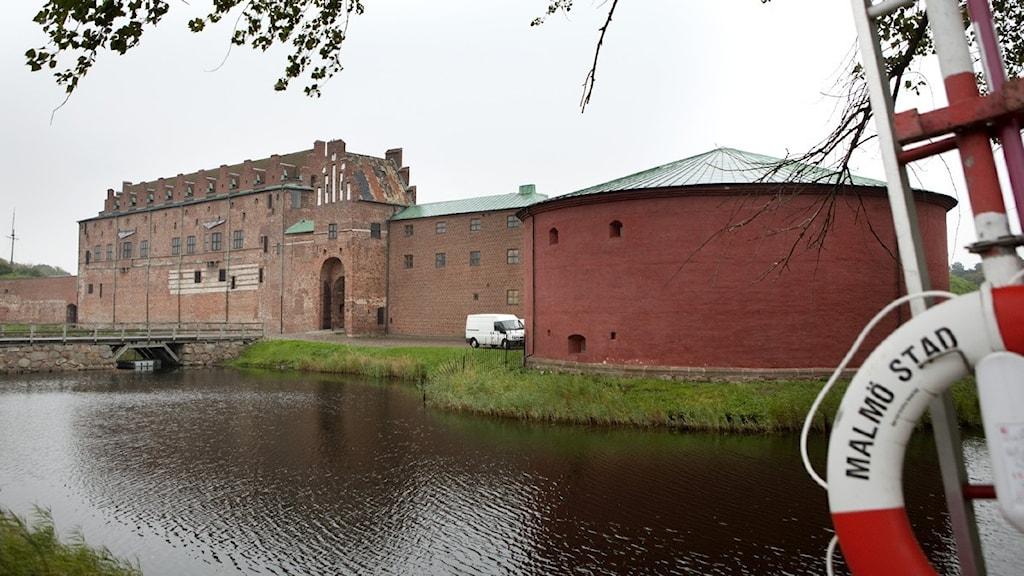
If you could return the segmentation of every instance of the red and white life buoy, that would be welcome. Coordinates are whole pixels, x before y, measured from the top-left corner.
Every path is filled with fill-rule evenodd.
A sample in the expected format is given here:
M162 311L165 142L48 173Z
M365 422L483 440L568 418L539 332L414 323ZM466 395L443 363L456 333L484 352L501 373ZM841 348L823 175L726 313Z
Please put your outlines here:
M914 536L905 512L902 485L903 461L907 442L930 401L968 373L986 356L1004 350L1024 355L1024 286L989 288L936 305L896 330L868 357L848 387L837 414L830 437L827 471L830 510L839 542L848 566L855 575L884 574L919 575L936 574Z

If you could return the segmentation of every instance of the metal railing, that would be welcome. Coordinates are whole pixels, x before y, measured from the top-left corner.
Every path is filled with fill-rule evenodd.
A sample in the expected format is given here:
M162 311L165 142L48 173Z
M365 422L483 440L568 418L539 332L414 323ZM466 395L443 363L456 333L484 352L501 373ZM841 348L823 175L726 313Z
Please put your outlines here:
M69 342L110 342L167 341L254 340L262 338L265 334L263 322L240 322L236 323L214 322L184 322L182 323L132 323L46 324L0 324L0 343Z

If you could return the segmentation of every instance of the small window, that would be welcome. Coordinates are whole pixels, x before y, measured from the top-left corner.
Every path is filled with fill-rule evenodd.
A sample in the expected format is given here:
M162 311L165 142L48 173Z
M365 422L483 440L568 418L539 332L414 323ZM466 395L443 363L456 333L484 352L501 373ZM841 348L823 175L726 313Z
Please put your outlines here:
M264 269L259 267L258 272L258 281L259 283L263 283L264 279Z
M244 245L244 234L243 230L236 230L232 232L232 249L237 250L242 249Z
M194 283L198 284L202 282L202 271L198 270L197 270L195 271L194 272Z
M267 203L268 209L273 209L273 193L269 193L267 199Z
M239 189L239 180L237 176L231 176L229 182L230 189L235 190Z
M172 256L176 256L180 255L181 247L181 237L174 237L171 241L171 252Z
M552 245L558 244L559 240L559 233L556 227L549 230L549 244Z
M133 256L133 247L131 242L123 242L122 246L121 255L121 259L131 259Z
M98 245L97 244L94 248L93 253L97 262L101 261L103 256L102 251L102 246Z
M267 253L268 251L268 240L269 240L267 236L264 235L260 237L260 241L261 247L263 253Z
M90 264L91 260L91 252L88 250L86 250L85 255L85 264Z
M414 225L410 224L406 224L405 226L404 224L404 235L408 237L413 235L414 231Z
M413 255L409 254L405 254L407 255L404 255L404 268L409 269L413 268Z
M509 215L507 218L507 228L519 228L522 222L514 215Z
M471 251L469 259L469 266L480 266L480 251Z
M165 200L172 200L173 196L173 188L169 187L168 187L166 188L165 189Z
M191 255L195 253L196 245L196 238L193 234L187 237L186 246L186 254Z
M446 254L442 252L435 254L435 268L444 268L446 265Z
M311 187L315 187L316 183L316 176L317 175L314 174L310 175L310 185Z
M370 228L370 237L374 239L381 239L381 223L371 223Z
M226 270L224 269L219 269L218 272L218 281L221 282L225 282L226 280Z
M101 283L99 284L98 297L101 298L103 297L103 284Z
M481 222L479 218L474 218L470 220L470 226L469 228L471 232L475 232L480 231L481 227Z
M186 197L190 198L194 196L194 184L190 183L189 183L187 184L186 185Z
M474 301L478 301L479 299L479 293L473 293L473 299Z
M87 294L93 294L94 289L93 284L91 284L91 283L87 285Z
M447 226L445 221L441 221L436 223L435 230L436 228L436 234L445 234L447 231Z
M207 185L207 193L211 193L215 192L216 185L215 181L211 180L208 180Z
M337 239L337 233L338 231L336 223L328 223L328 231L327 233L328 239Z
M609 223L609 238L618 238L622 236L622 223L616 220Z
M254 172L254 181L255 185L260 185L264 183L264 175L263 171L258 170Z
M569 354L580 354L586 352L586 340L584 336L578 334L574 334L568 337L568 350Z
M384 325L385 321L385 307L377 307L377 325Z
M520 291L517 289L508 289L506 295L506 299L507 305L520 305Z
M210 247L212 251L220 251L222 248L222 234L219 232L213 232L211 239L211 245Z
M282 177L281 175L282 180L286 180L290 177L289 173L289 169L287 167L283 167L282 170Z
M149 245L148 240L141 240L139 248L139 258L148 258L149 254Z
M230 287L233 291L236 287L236 276L232 275L231 278L231 283Z
M611 331L613 332L610 332L610 340L615 340L617 335L615 331Z
M507 264L520 264L520 254L519 249L507 249Z

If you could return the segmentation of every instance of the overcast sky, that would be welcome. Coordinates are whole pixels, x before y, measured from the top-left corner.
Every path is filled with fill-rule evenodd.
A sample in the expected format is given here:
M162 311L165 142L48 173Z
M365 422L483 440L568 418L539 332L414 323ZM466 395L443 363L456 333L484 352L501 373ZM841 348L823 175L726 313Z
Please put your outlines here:
M42 32L31 20L42 1L8 2L0 26L0 113L3 127L0 154L5 183L0 194L0 231L9 235L11 210L17 207L16 261L53 264L76 270L77 221L98 213L107 188L119 189L123 180L136 182L309 148L315 139L344 139L350 151L382 156L386 148L403 147L420 202L513 192L522 183L536 183L539 192L551 195L565 193L724 145L777 157L806 149L825 135L836 101L824 95L855 40L848 3L814 0L732 1L622 0L604 44L594 97L584 115L577 105L607 4L578 1L570 17L555 15L544 26L531 28L528 22L544 12L548 0L366 0L367 12L353 20L342 58L347 68L327 84L320 99L305 98L298 83L285 94L271 90L285 63L284 52L256 53L236 47L221 70L210 72L224 57L231 23L226 21L198 36L187 31L185 21L205 14L206 2L194 0L189 5L173 0L170 15L125 57L104 53L68 104L50 121L50 112L64 96L47 73L30 73L24 63L24 50L42 45ZM960 246L974 239L966 212L950 215L950 257L967 261ZM921 170L921 185L963 198L943 165L935 162ZM857 173L883 177L877 153L857 157ZM7 258L11 243L2 241L0 251Z

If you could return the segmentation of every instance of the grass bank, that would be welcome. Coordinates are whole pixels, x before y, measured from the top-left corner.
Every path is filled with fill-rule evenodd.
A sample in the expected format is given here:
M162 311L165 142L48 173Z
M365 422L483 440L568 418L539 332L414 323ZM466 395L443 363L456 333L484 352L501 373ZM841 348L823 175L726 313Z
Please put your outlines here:
M449 410L542 421L608 425L654 426L680 429L743 432L773 432L798 430L823 381L701 382L553 373L522 369L520 352L506 355L504 351L451 348L372 348L313 342L271 341L254 344L235 362L235 366L355 374L377 377L395 377L422 383L427 405ZM979 428L981 424L975 388L969 381L954 385L954 400L962 424ZM829 394L815 420L816 429L826 430L846 388L842 383Z
M38 511L33 521L29 522L7 511L0 509L0 574L18 576L141 576L141 570L125 561L115 558L106 548L91 548L86 545L80 534L72 537L68 543L61 542L56 535L52 520L46 511Z

